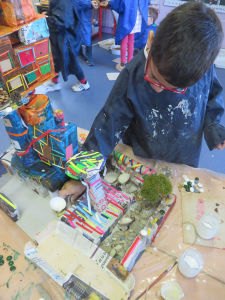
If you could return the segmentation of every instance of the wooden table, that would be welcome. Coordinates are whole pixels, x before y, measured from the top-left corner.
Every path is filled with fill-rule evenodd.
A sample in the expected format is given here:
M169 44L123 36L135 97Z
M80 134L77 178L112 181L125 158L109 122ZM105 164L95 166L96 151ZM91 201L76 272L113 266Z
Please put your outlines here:
M49 276L29 262L24 256L24 246L30 239L13 221L0 210L0 255L4 255L4 265L0 267L0 300L7 300L15 299L20 300L38 300L43 299L48 300L52 299L56 300L65 299L65 290L53 281ZM10 255L13 257L16 268L14 272L10 272L6 257Z
M141 299L155 300L160 299L159 293L162 282L170 280L175 280L179 283L183 290L185 295L183 299L190 300L225 300L225 253L224 249L218 249L193 245L184 244L182 231L181 195L178 187L182 180L182 175L185 174L191 178L195 177L199 177L204 186L208 189L217 189L222 186L221 193L225 193L225 176L202 169L195 169L190 167L141 159L134 156L130 148L123 145L119 145L118 150L141 162L150 164L159 172L165 171L165 167L171 174L174 190L174 192L177 196L177 202L154 242L145 252L136 265L133 271L136 281L135 289L131 295L131 299L136 299L139 294L144 290L166 269L174 262L185 249L191 247L200 251L204 260L204 267L202 272L196 277L192 279L184 278L179 272L176 266L163 278L147 292L144 295ZM24 244L30 239L27 235L0 210L0 254L5 256L12 255L15 259L16 272L11 273L9 269L7 262L0 269L0 300L6 300L10 299L25 300L30 299L34 300L42 298L45 299L66 299L66 295L62 288L55 283L41 270L36 268L25 259L23 255Z
M193 168L183 165L170 164L164 162L141 159L134 156L131 149L123 145L119 145L119 151L125 153L139 162L148 163L154 167L158 173L163 172L171 173L171 179L173 183L173 191L177 196L177 201L168 218L159 232L154 242L145 252L133 269L133 274L135 275L136 283L135 289L132 295L131 299L135 299L143 291L165 270L174 263L177 258L182 254L185 249L190 248L196 249L202 254L204 261L204 267L201 273L196 277L192 279L188 279L182 276L176 266L161 280L148 291L144 295L141 299L158 300L162 299L159 294L161 285L164 281L176 280L182 288L185 295L183 299L188 300L225 300L225 253L224 249L219 249L194 245L188 245L183 242L182 221L182 206L181 195L179 187L183 180L182 175L186 175L190 178L198 177L205 188L206 194L209 189L220 190L224 200L225 206L225 175L212 172L202 169ZM223 222L225 220L225 216L220 216ZM201 197L204 197L204 194L197 194Z

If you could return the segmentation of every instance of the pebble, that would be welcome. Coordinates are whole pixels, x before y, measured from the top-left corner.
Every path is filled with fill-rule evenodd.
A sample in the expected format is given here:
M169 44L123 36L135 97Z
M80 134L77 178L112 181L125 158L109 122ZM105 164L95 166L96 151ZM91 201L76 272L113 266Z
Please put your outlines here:
M117 251L121 250L123 247L121 245L117 245L114 249Z
M112 257L114 257L116 254L117 252L114 247L110 252L109 256L110 255Z
M118 174L117 173L109 172L109 174L108 172L104 178L105 181L111 184L115 182L117 180L118 176Z
M130 174L126 173L122 173L118 178L118 182L121 184L125 184L129 181L130 177Z
M182 176L185 181L189 181L189 179L187 175L184 175Z

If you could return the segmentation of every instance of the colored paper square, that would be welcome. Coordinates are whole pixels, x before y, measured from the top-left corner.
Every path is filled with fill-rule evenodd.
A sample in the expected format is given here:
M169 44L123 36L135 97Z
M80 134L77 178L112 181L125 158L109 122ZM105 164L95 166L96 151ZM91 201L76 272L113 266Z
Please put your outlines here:
M37 73L36 75L35 71L25 74L25 77L28 84L30 84L36 80L37 80Z
M40 67L41 74L44 75L48 73L50 73L51 69L50 63L46 63L48 64L45 64L41 66Z
M8 81L9 84L11 88L10 90L14 90L22 86L23 86L22 80L20 75Z
M49 54L49 49L48 40L46 40L35 44L34 47L35 57L38 58L45 56Z
M0 69L2 73L6 72L12 69L13 68L11 62L9 58L1 61L0 62Z
M33 50L33 48L29 48L31 49L27 49L23 51L21 51L17 53L19 58L20 63L22 67L26 66L34 62L35 62L35 58Z

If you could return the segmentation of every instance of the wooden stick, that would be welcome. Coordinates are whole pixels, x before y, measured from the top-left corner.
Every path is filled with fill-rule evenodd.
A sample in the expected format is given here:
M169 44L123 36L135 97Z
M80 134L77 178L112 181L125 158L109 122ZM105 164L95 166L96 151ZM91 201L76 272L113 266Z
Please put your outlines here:
M174 268L177 263L177 261L176 261L171 265L158 276L146 289L137 296L138 297L134 299L137 300L141 298L146 292L155 285L165 276Z

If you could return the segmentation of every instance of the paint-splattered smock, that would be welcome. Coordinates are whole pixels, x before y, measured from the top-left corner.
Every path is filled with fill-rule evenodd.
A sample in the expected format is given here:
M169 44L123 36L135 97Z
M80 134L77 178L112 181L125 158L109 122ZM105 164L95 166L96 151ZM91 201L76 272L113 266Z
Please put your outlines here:
M224 111L223 100L221 94L222 88L217 79L213 66L209 70L199 81L188 89L184 95L171 92L165 90L160 93L155 92L152 88L149 83L144 80L144 74L145 60L146 62L143 49L120 74L111 92L105 105L96 118L83 148L97 150L107 157L108 157L118 142L122 139L124 143L131 146L135 154L145 158L149 158L158 159L170 162L181 163L197 167L200 154L203 131L209 148L212 149L218 144L225 140L225 128L219 124L222 115Z

